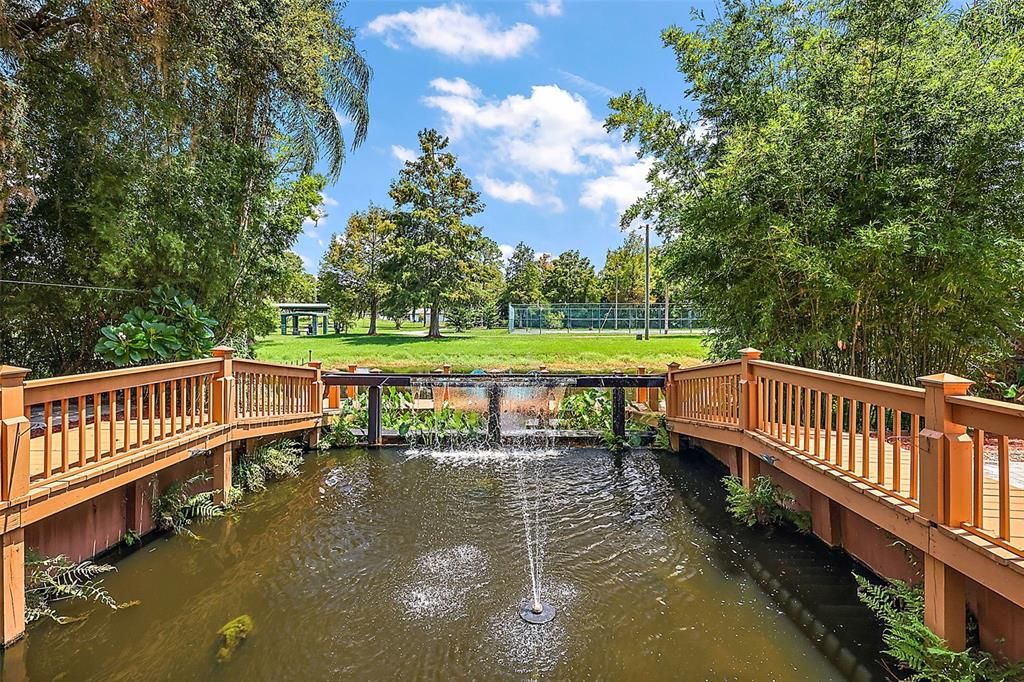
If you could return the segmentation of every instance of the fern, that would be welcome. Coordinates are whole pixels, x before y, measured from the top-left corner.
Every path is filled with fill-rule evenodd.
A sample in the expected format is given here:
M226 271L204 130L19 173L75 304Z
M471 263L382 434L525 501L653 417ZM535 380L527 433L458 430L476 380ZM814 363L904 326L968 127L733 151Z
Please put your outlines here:
M197 537L188 527L194 520L205 520L224 515L225 508L213 500L213 492L192 493L192 489L198 484L210 479L208 474L202 472L184 481L177 481L169 485L162 494L153 496L152 513L154 522L158 528L180 534ZM153 485L155 491L157 481L154 476Z
M922 590L897 580L882 584L876 584L855 573L858 586L858 594L862 602L870 608L884 625L883 638L885 650L910 676L905 679L909 682L959 682L976 681L1008 682L1021 679L1024 674L1024 661L1010 666L1001 664L988 653L970 649L960 652L949 649L944 641L924 624L924 599Z
M302 460L302 446L295 442L281 439L256 448L253 452L242 455L233 470L232 477L234 486L238 488L240 498L242 494L264 491L269 481L278 480L299 476Z
M54 603L67 600L93 601L116 610L119 606L103 586L99 578L102 574L116 570L113 566L89 561L74 562L64 555L46 557L30 550L26 559L25 618L27 624L46 617L62 625L77 619L57 614Z
M734 476L726 476L722 480L727 492L728 509L733 517L751 527L759 524L770 526L778 525L784 522L792 523L798 530L805 532L810 529L811 522L809 513L794 510L794 497L766 476L755 477L751 490L746 489L740 479Z

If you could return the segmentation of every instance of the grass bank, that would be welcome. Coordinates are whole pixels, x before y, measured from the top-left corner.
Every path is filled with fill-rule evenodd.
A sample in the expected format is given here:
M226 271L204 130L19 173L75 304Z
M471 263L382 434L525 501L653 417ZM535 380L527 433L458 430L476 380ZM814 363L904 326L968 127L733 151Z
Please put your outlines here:
M365 327L355 329L346 334L309 337L272 335L258 341L255 356L261 360L292 363L305 361L310 357L322 361L325 368L343 368L350 364L404 372L430 371L448 362L457 373L475 369L529 371L545 364L551 371L610 370L632 370L641 365L660 372L668 363L695 364L706 356L700 337L654 335L650 341L639 341L629 335L599 335L579 336L562 333L509 335L505 330L475 330L462 333L448 332L440 339L427 339L419 326L398 330L388 329L373 337L365 335Z

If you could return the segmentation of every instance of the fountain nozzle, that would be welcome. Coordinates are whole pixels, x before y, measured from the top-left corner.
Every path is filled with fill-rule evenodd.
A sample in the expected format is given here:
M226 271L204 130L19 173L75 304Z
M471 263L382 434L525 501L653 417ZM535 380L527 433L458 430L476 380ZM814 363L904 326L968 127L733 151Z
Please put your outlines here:
M536 625L547 623L555 617L555 608L548 603L535 600L531 602L524 601L520 607L519 615L525 622Z

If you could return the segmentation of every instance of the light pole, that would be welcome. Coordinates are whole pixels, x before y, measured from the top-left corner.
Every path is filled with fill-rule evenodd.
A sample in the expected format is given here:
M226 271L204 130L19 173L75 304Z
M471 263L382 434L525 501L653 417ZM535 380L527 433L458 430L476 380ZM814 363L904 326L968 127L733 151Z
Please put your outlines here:
M650 227L648 223L645 227L645 302L644 300L645 310L644 340L649 340L650 336Z

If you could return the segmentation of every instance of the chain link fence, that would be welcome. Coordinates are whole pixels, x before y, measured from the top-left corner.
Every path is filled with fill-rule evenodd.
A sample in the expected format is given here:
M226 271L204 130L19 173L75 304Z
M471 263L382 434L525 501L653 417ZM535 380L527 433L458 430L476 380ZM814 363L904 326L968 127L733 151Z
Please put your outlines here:
M645 321L645 305L636 303L544 303L540 304L510 304L508 312L508 333L525 333L564 332L581 334L622 333L642 333ZM687 303L650 303L650 324L651 334L687 334L700 335L704 333L705 327L694 307Z

